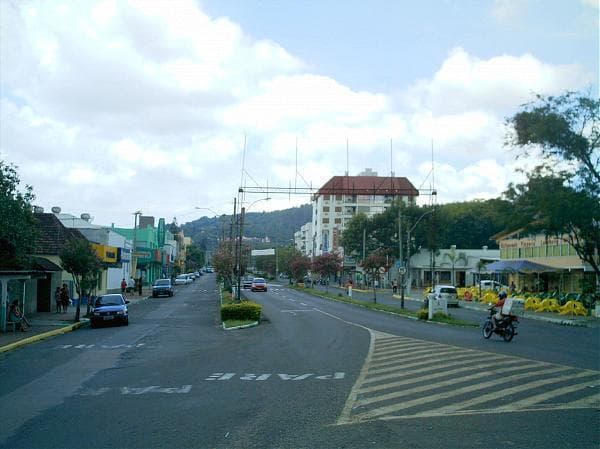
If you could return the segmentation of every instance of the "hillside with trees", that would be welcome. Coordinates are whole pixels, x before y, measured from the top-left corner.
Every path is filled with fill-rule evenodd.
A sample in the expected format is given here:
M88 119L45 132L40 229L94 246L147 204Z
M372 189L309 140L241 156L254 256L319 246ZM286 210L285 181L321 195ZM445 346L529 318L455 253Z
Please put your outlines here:
M244 224L244 237L263 239L268 238L274 246L283 246L293 244L294 232L300 230L301 226L312 220L312 209L310 203L301 206L288 209L270 212L251 212L245 215ZM185 235L190 236L195 244L201 248L212 250L216 248L217 239L229 238L231 231L235 234L235 230L232 231L232 215L223 215L219 217L204 217L182 225Z

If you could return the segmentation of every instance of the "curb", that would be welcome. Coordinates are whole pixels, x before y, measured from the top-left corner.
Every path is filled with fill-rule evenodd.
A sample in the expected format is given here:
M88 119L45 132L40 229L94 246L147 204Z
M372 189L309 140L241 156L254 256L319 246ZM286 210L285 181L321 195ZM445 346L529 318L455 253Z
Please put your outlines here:
M7 345L0 348L0 353L5 353L23 346L55 336L67 333L77 329L81 327L89 325L89 320L80 321L64 327L29 337Z
M229 328L225 327L225 323L222 323L222 326L223 330L228 331L242 329L244 329L258 326L259 325L259 321L255 321L255 322L244 325L232 327Z

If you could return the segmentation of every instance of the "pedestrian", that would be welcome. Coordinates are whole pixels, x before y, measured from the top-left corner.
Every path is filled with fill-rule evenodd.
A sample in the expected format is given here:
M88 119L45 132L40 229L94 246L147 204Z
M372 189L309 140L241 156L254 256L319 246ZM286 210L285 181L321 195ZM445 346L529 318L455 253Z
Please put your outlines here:
M121 284L121 288L122 294L125 294L127 286L127 284L125 280L125 278L123 278Z
M64 282L61 290L60 295L60 296L62 308L62 313L67 313L67 309L69 305L70 301L70 298L69 291L66 284Z
M393 294L396 294L397 292L398 284L396 280L395 279L392 283Z
M25 317L21 311L18 304L18 300L14 300L10 305L9 314L9 321L17 323L20 327L22 332L26 332L28 325L31 325Z
M61 288L57 286L55 291L54 294L54 298L56 306L56 313L60 313L62 308L61 303Z
M143 279L141 275L138 280L138 292L140 296L142 295L142 291Z

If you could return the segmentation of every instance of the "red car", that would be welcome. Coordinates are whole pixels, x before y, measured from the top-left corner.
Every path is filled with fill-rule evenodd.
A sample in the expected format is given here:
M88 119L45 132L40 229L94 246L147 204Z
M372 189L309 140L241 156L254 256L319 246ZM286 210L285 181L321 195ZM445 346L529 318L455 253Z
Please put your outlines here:
M254 278L252 282L251 289L251 291L267 291L267 284L264 278Z

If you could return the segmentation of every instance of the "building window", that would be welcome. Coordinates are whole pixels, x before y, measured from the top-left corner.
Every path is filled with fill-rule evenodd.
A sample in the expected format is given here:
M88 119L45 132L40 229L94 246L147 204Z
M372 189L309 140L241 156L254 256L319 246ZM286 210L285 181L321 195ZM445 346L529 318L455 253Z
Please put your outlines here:
M328 201L330 199L330 195L324 195L323 198L324 201Z
M342 222L341 218L335 218L334 221L335 224L341 224L341 220Z
M323 208L323 212L329 212L329 206L324 206Z
M336 212L340 212L342 211L342 207L335 207L335 212L338 213Z
M323 224L328 224L329 222L329 218L323 218L322 221Z

